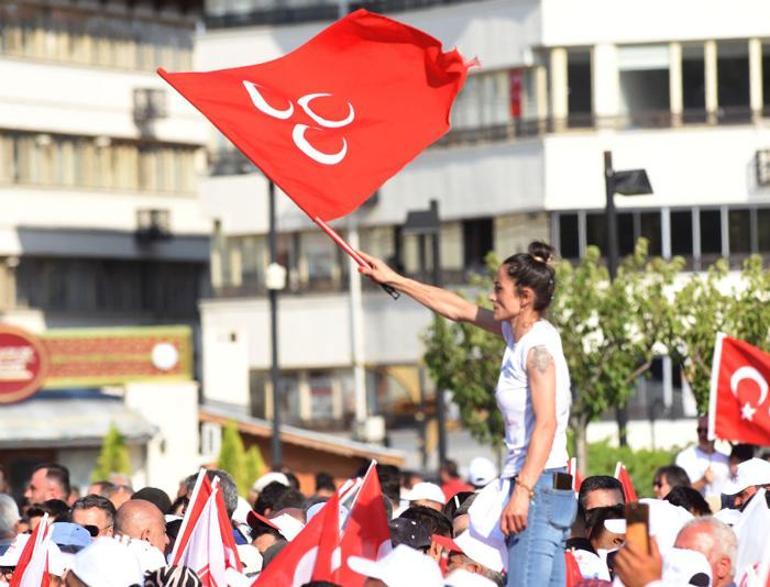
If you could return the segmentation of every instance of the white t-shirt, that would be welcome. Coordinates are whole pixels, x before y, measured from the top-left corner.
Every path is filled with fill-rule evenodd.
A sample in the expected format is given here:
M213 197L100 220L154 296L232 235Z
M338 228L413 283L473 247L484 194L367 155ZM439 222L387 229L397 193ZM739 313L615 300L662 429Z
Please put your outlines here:
M519 341L515 340L510 324L506 321L501 324L503 337L507 342L496 390L496 401L503 416L505 427L505 442L508 452L501 477L513 477L523 468L535 421L526 363L529 352L533 347L544 346L553 358L555 364L556 380L556 414L557 426L551 452L545 465L546 469L562 467L566 466L568 460L566 431L568 424L571 399L569 371L563 352L560 336L554 327L546 320L539 320Z
M701 492L705 497L720 496L724 485L729 479L730 474L729 467L729 456L717 451L710 454L703 451L696 445L688 448L679 453L675 460L675 464L685 470L692 484L702 479L709 465L713 474L712 483L705 485Z

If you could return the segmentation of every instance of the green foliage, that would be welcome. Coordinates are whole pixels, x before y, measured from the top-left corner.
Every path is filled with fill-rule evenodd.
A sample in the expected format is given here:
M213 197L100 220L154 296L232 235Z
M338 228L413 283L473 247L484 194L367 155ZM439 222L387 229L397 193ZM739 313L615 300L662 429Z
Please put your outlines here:
M249 485L253 480L246 479L245 470L246 455L241 437L235 422L229 422L225 425L222 435L221 447L217 462L217 467L231 474L236 483L240 494L245 495L248 491Z
M246 495L254 481L267 472L267 468L260 450L257 445L253 445L245 452L244 463L244 487L239 487L242 495Z
M703 275L694 275L676 294L674 304L677 310L677 319L673 321L669 348L674 359L681 364L683 375L691 387L700 411L704 414L707 410L715 334L720 331L766 350L770 349L770 272L762 267L761 256L752 256L745 261L739 279L731 281L728 277L728 266L724 260L719 260Z
M99 456L97 460L97 465L92 474L92 482L106 480L114 473L129 475L131 471L130 454L124 438L118 430L113 422L109 428L107 434L105 435Z
M462 423L479 442L501 446L504 438L504 428L502 418L495 401L494 392L499 374L500 361L505 347L503 339L469 324L452 323L437 315L423 338L426 348L424 360L438 389L454 391L454 402L459 406ZM491 271L490 275L474 277L471 284L480 292L474 302L481 306L489 305L484 294L491 289L492 280L491 276L498 263L494 254L490 253L487 258L487 264Z
M608 440L588 444L588 475L614 475L616 463L620 460L627 468L639 497L653 497L652 486L655 472L659 467L672 464L679 449L675 448L670 450L650 450L646 449L634 450L628 447L613 447Z

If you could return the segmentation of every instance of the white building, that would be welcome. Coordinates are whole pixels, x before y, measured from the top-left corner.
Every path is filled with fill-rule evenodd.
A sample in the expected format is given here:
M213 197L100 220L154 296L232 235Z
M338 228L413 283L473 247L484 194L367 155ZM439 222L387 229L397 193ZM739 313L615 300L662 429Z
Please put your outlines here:
M0 321L38 332L51 328L181 323L197 324L197 300L207 289L210 223L199 211L197 176L205 171L206 125L189 105L175 94L154 72L159 65L171 70L190 68L199 4L191 1L113 0L3 0L0 4L0 264ZM197 452L196 384L148 391L140 386L126 392L120 408L91 412L82 400L60 401L53 391L47 411L40 398L11 407L0 406L0 416L30 422L44 414L53 415L43 436L36 441L28 427L14 437L2 436L0 461L21 477L38 458L62 458L56 450L70 446L86 452L97 450L111 415L131 441L141 444L143 457L136 481L155 483L175 491L181 466L186 474L194 469ZM170 469L158 448L162 444L180 458ZM85 482L89 471L73 464L76 483ZM85 414L101 414L102 421L83 424Z
M770 96L770 4L762 0L705 3L695 0L632 2L605 0L488 0L453 2L383 0L365 5L425 30L483 64L469 78L453 112L453 131L386 184L355 216L362 249L385 258L399 259L407 273L420 272L417 237L399 234L408 211L427 208L431 198L439 201L442 230L441 260L445 283L461 285L490 249L502 256L524 249L532 238L549 238L566 258L578 258L589 244L605 245L603 151L612 150L617 169L646 168L655 195L618 200L621 254L629 253L637 236L648 237L653 255L683 255L695 270L724 255L735 265L750 252L770 253L770 196L768 167ZM239 405L256 415L269 416L269 313L263 285L267 253L266 180L218 138L213 141L212 175L202 186L203 203L216 226L211 266L214 295L201 303L204 356L204 390L207 400ZM280 297L279 352L283 372L285 407L291 420L317 426L349 419L354 410L348 264L341 253L284 197L278 211L281 262L289 267L289 291ZM279 57L311 37L335 17L337 4L254 0L206 0L207 32L197 40L195 69L202 70L245 65ZM432 316L409 300L394 301L364 283L363 360L366 366L369 410L390 413L417 400L420 337ZM692 414L675 368L660 360L631 414L645 418L651 405L668 419Z

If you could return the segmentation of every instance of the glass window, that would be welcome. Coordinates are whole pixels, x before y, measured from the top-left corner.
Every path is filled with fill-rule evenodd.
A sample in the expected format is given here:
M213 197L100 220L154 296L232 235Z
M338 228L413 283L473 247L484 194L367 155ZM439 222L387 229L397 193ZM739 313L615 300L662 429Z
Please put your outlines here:
M617 225L619 249L619 254L623 256L631 255L634 251L635 246L634 221L633 213L629 212L617 213Z
M590 213L586 215L586 244L600 247L602 254L606 256L607 250L607 221L605 215L601 213Z
M729 244L731 253L746 254L751 253L751 217L749 210L729 210Z
M313 372L312 370L309 374L309 380L311 404L311 412L313 420L332 420L334 415L333 405L334 401L333 382L331 375L327 372L319 371Z
M721 226L721 214L720 210L700 210L700 227L701 253L704 255L721 255L722 251Z
M770 42L766 41L762 43L762 77L763 99L763 106L765 110L765 115L767 115L770 108Z
M316 290L329 290L339 283L339 268L337 264L337 248L331 240L325 234L318 232L301 234L302 259L304 276L309 287Z
M485 257L494 247L494 227L492 218L484 218L480 219L468 220L463 221L463 241L464 263L465 268L469 270L482 272L486 270L485 263Z
M692 212L688 210L684 211L672 211L670 214L671 236L671 249L672 255L690 256L693 252L693 241Z
M747 117L750 109L749 78L748 42L744 40L739 42L718 42L718 101L720 112L720 118L729 121L735 117Z
M558 219L559 223L560 251L560 255L566 259L575 259L579 258L579 233L578 214L559 214Z
M620 96L620 114L628 117L631 123L643 126L657 126L667 122L670 109L669 66L669 46L662 45L642 45L618 47Z
M569 49L568 54L568 124L572 127L590 126L592 122L592 67L590 49Z
M706 120L705 105L705 70L704 45L701 43L696 45L684 45L682 49L682 72L684 120L692 122L701 122Z
M646 212L640 213L640 236L648 239L648 250L650 255L659 257L662 253L661 228L661 215L659 211L655 212Z
M300 419L300 401L299 378L298 373L292 373L282 372L279 381L279 386L280 408L282 411L282 416L289 422L297 423Z
M757 215L758 237L759 251L764 252L770 252L770 208L757 209Z

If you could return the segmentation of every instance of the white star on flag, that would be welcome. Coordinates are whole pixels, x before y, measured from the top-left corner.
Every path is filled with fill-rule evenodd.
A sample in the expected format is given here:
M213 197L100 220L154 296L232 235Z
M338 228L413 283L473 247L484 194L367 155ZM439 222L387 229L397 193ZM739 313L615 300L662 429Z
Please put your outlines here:
M753 417L756 412L756 410L751 404L747 402L743 406L741 410L742 418L749 421L753 421Z

